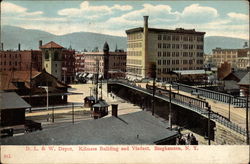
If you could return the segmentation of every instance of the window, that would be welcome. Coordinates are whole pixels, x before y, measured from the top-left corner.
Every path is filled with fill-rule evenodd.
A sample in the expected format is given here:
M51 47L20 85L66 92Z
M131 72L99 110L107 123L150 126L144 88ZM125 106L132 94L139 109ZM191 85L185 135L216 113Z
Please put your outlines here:
M59 60L59 55L58 51L55 51L54 54L54 59L55 61Z
M10 60L9 65L12 65L11 61Z
M161 52L158 52L158 57L161 57Z
M49 60L49 52L47 50L45 53L45 59L48 60Z
M161 43L158 43L158 48L161 48Z
M164 35L163 38L163 40L166 40L166 35Z
M158 35L158 40L162 40L162 36L160 35Z
M172 52L172 57L175 57L175 52Z

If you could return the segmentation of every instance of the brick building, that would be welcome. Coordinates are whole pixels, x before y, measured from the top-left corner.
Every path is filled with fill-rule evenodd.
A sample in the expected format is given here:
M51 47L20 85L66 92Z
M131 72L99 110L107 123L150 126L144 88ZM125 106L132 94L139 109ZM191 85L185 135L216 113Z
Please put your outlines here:
M63 75L61 80L65 82L63 83L72 83L74 81L75 73L75 50L69 49L63 49L62 54L62 61L63 59L62 66L62 73Z
M9 50L5 51L0 51L0 71L9 71L13 70L20 71L25 71L30 70L32 64L32 69L34 69L38 71L41 71L42 69L42 55L41 51L37 50L23 50L23 51L19 49L20 50L14 51Z
M86 52L84 56L85 56L85 59L84 64L85 62L84 68L85 72L89 73L90 74L89 77L92 75L97 73L98 65L99 62L99 75L101 75L106 79L110 78L114 78L125 77L126 67L126 52L119 50L121 51L118 50L114 52L110 52L109 50L109 46L106 41L105 43L102 52Z
M222 63L226 62L230 63L232 68L245 69L250 66L250 50L249 48L237 49L227 49L215 48L217 49L213 49L212 58L212 62L215 66L220 67Z
M190 70L203 69L204 40L204 36L205 32L198 32L193 29L188 30L181 28L177 28L174 30L164 29L148 28L148 16L144 16L144 27L140 27L132 29L126 30L128 43L127 54L127 77L131 79L140 78L146 78L151 77L150 73L151 73L153 65L156 65L157 73L156 78L163 81L170 80L170 75L166 73L176 70Z
M75 72L78 73L83 73L84 71L84 67L85 57L84 53L77 52L76 54L75 52Z

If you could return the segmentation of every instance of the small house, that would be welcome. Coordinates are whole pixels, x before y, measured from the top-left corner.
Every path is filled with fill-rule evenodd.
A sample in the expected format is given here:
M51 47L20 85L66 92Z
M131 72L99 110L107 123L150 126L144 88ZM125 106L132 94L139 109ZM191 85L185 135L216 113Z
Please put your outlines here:
M99 100L97 103L92 106L94 110L93 109L93 113L94 119L96 119L106 116L108 113L108 108L109 106L105 100Z
M95 102L95 98L92 96L88 96L84 98L84 107L92 107L92 106Z

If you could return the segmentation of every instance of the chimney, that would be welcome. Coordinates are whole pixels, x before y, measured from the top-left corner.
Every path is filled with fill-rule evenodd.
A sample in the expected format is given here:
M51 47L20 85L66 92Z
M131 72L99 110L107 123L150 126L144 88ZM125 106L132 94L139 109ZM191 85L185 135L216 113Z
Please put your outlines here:
M4 44L2 41L1 46L1 50L4 51L4 46L3 48Z
M243 48L248 48L248 42L244 42L244 44Z
M18 51L22 50L21 49L21 44L19 42L18 47Z
M148 30L148 17L150 16L143 16L144 18L144 28L147 28Z
M112 104L112 116L117 117L118 117L118 113L117 115L118 111L118 104Z
M39 40L39 50L42 45L42 40Z

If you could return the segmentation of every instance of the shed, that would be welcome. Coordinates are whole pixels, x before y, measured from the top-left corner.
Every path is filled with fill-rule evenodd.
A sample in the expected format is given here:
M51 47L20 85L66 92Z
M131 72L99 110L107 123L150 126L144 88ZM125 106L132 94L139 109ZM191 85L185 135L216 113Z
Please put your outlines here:
M92 106L95 102L95 98L92 96L88 96L84 98L84 107L92 107Z
M21 125L25 123L25 109L32 107L26 102L18 95L14 92L0 92L0 102L1 120L1 125L2 127L7 126Z
M92 106L94 109L93 113L94 119L96 119L106 116L108 113L108 108L109 106L105 100L99 100L97 103Z

